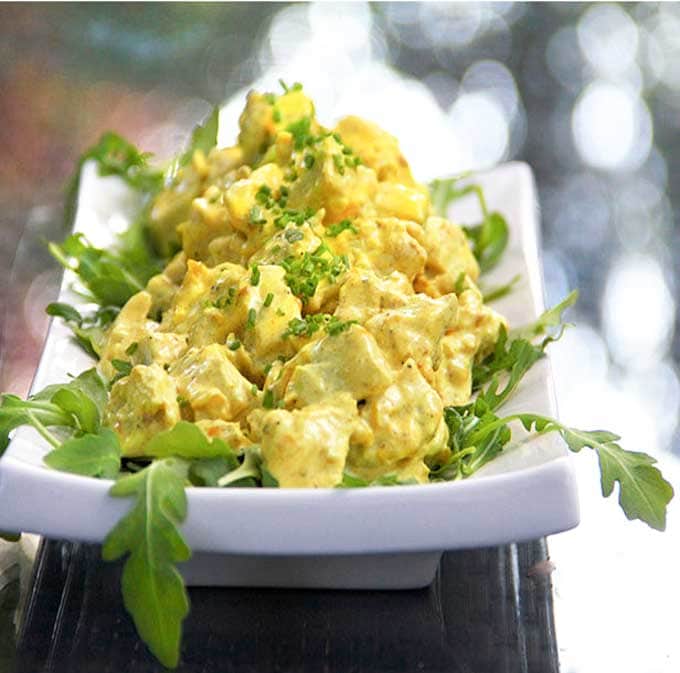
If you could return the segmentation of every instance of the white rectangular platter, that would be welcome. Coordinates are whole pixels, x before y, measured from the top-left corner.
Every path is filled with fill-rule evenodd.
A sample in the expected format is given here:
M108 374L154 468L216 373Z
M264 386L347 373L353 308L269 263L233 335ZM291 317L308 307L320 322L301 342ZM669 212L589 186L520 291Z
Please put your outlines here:
M190 488L188 515L182 531L196 556L183 570L190 584L354 588L412 588L432 582L442 550L495 545L539 537L575 527L579 519L576 483L569 454L554 435L520 442L469 479L450 483L358 489L288 489ZM43 466L42 457L49 447L33 430L20 428L0 463L0 529L32 532L55 538L100 542L131 504L108 495L111 482L56 472ZM490 285L503 282L520 273L521 280L512 293L493 305L515 325L531 322L543 309L537 204L532 173L525 163L509 163L474 178L484 189L489 208L505 215L511 230L510 243L502 261L484 281ZM100 247L111 243L114 233L127 226L136 201L119 179L99 177L92 164L83 171L75 228ZM67 328L56 319L50 328L33 389L38 390L93 365L73 341ZM549 361L545 358L532 369L505 408L556 415ZM475 223L479 216L473 201L458 201L449 213L457 223ZM59 300L79 303L70 288L75 278L66 272Z

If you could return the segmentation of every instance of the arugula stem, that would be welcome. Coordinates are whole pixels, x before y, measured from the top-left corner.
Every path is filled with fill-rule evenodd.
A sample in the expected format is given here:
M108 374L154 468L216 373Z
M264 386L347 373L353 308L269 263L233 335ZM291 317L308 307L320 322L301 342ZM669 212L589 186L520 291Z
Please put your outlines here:
M484 220L486 220L488 216L488 210L485 198L483 192L482 188L477 184L470 185L470 191L473 191L477 196Z
M471 435L469 439L470 444L476 445L485 439L488 435L507 424L515 420L520 420L524 414L519 413L500 418L485 425L474 434ZM535 434L543 434L562 427L557 421L549 417L532 414L532 416L538 420L546 422L548 429Z
M483 299L484 303L489 303L508 295L521 278L521 274L517 274L508 282L504 284L495 286L483 292Z
M58 448L62 443L51 433L47 429L30 410L26 412L28 417L36 431L47 441L55 448Z
M67 257L63 255L62 251L60 246L52 242L48 242L48 247L49 251L52 255L64 268L69 270L73 272L77 272L77 265L72 265L69 261Z
M259 468L259 458L252 452L247 452L241 465L225 475L218 480L218 486L223 487L242 479L248 478L261 479L261 472Z
M121 267L120 266L120 270L126 281L134 288L138 291L144 290L144 286L132 275L128 271Z

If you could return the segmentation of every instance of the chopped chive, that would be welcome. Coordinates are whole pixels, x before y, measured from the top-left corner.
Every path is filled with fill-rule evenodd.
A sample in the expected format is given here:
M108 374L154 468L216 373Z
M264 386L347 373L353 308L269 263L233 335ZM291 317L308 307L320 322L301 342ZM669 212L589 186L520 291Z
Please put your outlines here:
M344 175L345 171L343 160L340 154L333 155L333 160L335 167L337 171L340 175Z
M264 394L262 402L262 406L267 409L271 409L274 408L274 397L272 389L267 389Z
M253 329L255 325L256 315L256 311L254 308L250 308L248 312L248 316L246 324L246 329Z
M352 223L349 219L344 219L337 223L332 224L326 228L326 235L332 237L336 237L344 231L348 230L353 232L354 234L358 234L358 230Z
M118 373L119 372L123 376L129 375L133 368L130 362L114 358L111 361L111 363Z

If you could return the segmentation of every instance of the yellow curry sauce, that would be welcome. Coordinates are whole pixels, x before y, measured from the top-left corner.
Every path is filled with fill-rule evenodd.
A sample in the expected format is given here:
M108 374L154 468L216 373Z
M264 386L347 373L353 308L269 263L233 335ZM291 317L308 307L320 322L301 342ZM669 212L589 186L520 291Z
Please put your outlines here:
M369 121L347 116L332 131L317 124L312 101L296 86L279 96L251 92L241 117L238 146L203 153L200 149L151 205L150 229L157 248L173 258L165 269L127 302L107 334L100 365L105 376L115 376L114 359L130 361L132 372L113 383L105 421L119 435L125 457L143 457L150 438L181 420L193 422L210 438L223 438L236 452L258 445L265 467L282 487L335 487L345 471L369 481L386 475L426 482L429 465L448 455L444 406L466 404L471 398L471 364L491 351L504 319L484 304L476 283L479 270L461 227L433 214L427 187L415 182L394 138Z

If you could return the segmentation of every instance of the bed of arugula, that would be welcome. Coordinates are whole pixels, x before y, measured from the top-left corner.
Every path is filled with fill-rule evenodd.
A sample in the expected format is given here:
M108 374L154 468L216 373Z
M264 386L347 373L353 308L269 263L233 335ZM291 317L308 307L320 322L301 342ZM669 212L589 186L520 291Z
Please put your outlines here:
M117 435L101 423L111 384L92 368L63 385L52 385L24 400L10 394L0 395L0 456L8 446L10 433L18 426L30 425L53 447L43 460L51 468L90 477L115 480L110 490L111 496L131 499L131 509L106 536L102 550L104 560L126 557L122 578L123 599L140 635L154 655L167 667L175 667L179 662L182 623L190 608L187 593L176 565L192 556L180 530L187 513L187 486L237 487L278 486L262 464L256 447L239 457L221 439L208 440L195 425L183 421L154 438L147 450L159 458L146 462L123 460ZM640 519L659 531L665 528L666 508L674 493L648 454L621 449L618 435L604 430L588 431L567 427L554 418L528 413L502 414L502 406L532 366L545 355L546 346L564 333L563 312L577 300L576 291L529 326L502 333L493 353L473 368L474 401L464 406L445 408L451 454L446 463L432 466L432 481L464 479L498 456L511 442L513 421L535 434L558 433L572 452L588 447L598 454L603 495L609 497L618 481L619 503L628 519ZM100 175L117 175L143 196L144 208L115 248L104 250L93 247L81 234L73 234L60 244L50 243L51 254L66 268L76 272L89 300L100 308L85 315L71 305L56 303L47 306L47 312L68 322L78 343L96 360L106 330L129 297L144 288L149 278L161 270L166 262L152 248L146 232L147 210L155 194L190 160L196 148L208 152L217 142L218 110L194 130L189 148L162 172L150 164L148 156L116 134L108 133L82 156L67 193L65 215L71 225L75 215L80 172L85 161L96 161ZM452 201L476 194L482 211L481 223L464 228L483 273L499 261L508 243L508 227L501 213L488 211L481 189L465 177L433 181L430 189L435 210L443 215ZM398 479L388 476L370 483L346 473L341 488L399 485ZM485 292L487 302L511 291L517 277L505 285ZM130 362L114 361L119 377L129 372Z

